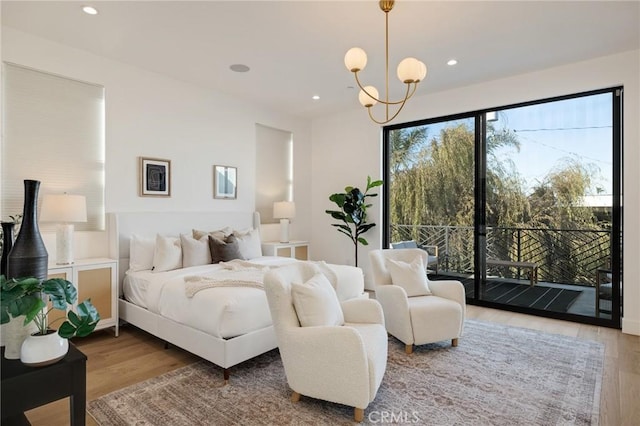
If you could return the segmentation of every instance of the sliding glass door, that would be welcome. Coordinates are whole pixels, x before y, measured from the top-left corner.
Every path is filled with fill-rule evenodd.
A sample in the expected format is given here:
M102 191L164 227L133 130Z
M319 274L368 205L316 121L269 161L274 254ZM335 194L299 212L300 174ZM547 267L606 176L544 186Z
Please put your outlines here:
M430 279L458 279L464 283L469 303L616 327L620 327L622 230L621 211L621 88L610 89L389 127L384 130L386 180L385 191L385 247L400 241L412 240L438 256L438 266L428 270Z

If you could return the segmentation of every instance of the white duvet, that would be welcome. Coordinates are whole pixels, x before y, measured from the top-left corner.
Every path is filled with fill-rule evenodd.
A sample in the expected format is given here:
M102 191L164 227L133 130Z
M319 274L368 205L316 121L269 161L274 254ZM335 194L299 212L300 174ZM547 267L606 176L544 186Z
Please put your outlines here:
M230 338L263 328L272 324L265 292L261 289L246 287L223 287L209 288L199 291L191 299L186 295L184 278L188 276L208 275L217 270L223 270L222 265L210 264L156 273L149 271L126 272L123 288L125 298L130 302L162 316L220 338ZM342 265L327 265L336 273L337 285L336 290L340 300L346 300L361 295L365 289L361 269ZM250 260L254 263L275 266L298 262L294 259L279 257L266 256Z

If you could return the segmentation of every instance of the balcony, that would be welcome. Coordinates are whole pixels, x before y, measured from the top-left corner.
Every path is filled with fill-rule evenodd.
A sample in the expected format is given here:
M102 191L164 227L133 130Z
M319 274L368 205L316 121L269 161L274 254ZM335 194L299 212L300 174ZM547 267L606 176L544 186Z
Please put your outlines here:
M576 296L565 305L546 309L589 316L610 317L610 291L607 301L606 285L610 283L610 275L605 274L610 264L611 233L606 230L589 230L487 227L486 238L486 258L510 261L515 263L530 262L537 264L537 289L527 289L531 283L530 269L512 266L494 265L487 266L487 283L480 298L493 301L521 306L517 301L523 298L525 293L533 293L528 297L541 298L536 308L544 309L545 298L567 298L569 293ZM422 245L437 245L439 252L438 276L430 275L432 279L456 278L464 282L468 297L474 297L473 278L474 268L473 227L426 225L391 225L391 241L415 240ZM598 303L601 309L595 309Z

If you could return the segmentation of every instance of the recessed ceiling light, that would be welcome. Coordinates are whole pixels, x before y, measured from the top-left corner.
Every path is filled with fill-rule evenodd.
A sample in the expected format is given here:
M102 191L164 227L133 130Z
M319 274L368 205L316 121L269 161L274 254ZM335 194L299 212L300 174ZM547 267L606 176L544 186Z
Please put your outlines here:
M457 64L458 63L456 59L450 59L447 63L447 65L452 66Z
M320 96L318 95L313 95L312 98L314 100L319 100L320 98Z
M82 9L86 14L92 15L96 15L98 14L98 10L96 8L89 6L83 6Z
M242 73L247 72L251 69L246 65L242 64L234 64L230 66L230 68L232 71Z

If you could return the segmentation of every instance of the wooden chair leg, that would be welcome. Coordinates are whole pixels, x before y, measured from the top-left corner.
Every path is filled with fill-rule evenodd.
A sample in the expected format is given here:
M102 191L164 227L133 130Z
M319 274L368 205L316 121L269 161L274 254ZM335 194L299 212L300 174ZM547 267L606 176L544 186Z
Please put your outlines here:
M458 338L454 338L453 340L452 338L452 347L457 347L458 345Z
M413 344L407 344L409 345L405 345L405 350L406 354L412 354L413 350Z
M363 421L364 417L364 409L355 407L354 410L354 420L359 423Z
M293 392L291 396L291 401L295 403L299 401L301 396L300 394L294 391Z

